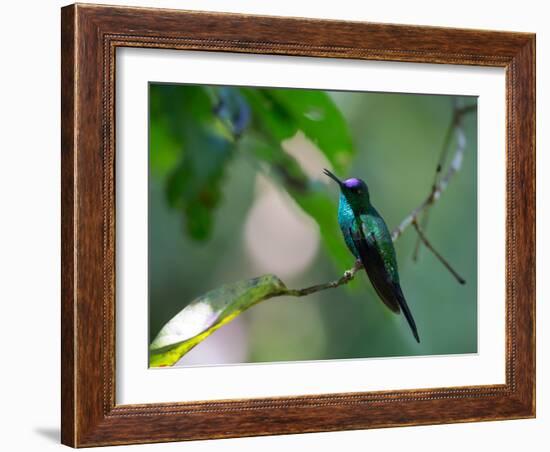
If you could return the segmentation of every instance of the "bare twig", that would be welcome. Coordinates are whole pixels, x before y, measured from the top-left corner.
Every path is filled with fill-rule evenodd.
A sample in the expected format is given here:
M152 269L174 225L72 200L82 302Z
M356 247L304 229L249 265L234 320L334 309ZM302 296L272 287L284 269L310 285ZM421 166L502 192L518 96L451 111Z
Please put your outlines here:
M435 171L434 178L431 186L433 191L437 185L446 162L454 130L457 125L457 110L458 106L456 100L453 100L453 112L452 119L445 134L440 154ZM420 237L418 237L414 249L413 256L413 260L417 261L419 256L421 241ZM428 208L422 215L422 229L426 230L428 223L430 210Z
M406 217L402 221L392 232L392 238L395 242L405 230L409 226L424 212L430 207L437 202L444 191L455 174L460 170L466 145L465 134L461 126L461 120L464 113L472 110L469 107L465 107L459 110L458 120L453 120L455 126L457 146L451 163L445 175L434 184L430 193L425 200Z
M416 220L412 224L416 230L419 238L424 244L439 260L449 271L457 280L461 284L465 284L465 281L443 256L437 251L429 241L424 233L418 224Z
M458 142L460 131L463 136L462 125L462 120L464 115L476 110L476 105L474 104L464 106L460 104L458 98L453 98L453 113L452 118L444 138L439 158L437 164L432 185L432 192L436 190L444 167L445 167L449 151L451 147L451 141L454 131L456 131L457 137L457 152L460 146ZM422 230L425 231L428 225L430 208L433 203L431 205L426 207L425 211L421 214L422 219L421 224ZM422 241L418 236L414 249L413 256L413 260L417 261Z

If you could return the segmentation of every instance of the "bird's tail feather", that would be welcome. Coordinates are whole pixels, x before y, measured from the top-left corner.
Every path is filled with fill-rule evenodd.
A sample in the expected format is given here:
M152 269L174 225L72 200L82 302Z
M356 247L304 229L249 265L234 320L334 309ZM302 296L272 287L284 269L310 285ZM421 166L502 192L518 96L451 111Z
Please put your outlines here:
M400 307L404 314L407 321L416 340L419 344L420 341L416 325L414 319L405 299L400 287L397 287L397 300L400 306Z
M361 261L374 288L384 303L394 312L399 312L399 307L402 310L416 340L418 344L420 341L416 325L414 319L403 294L400 286L398 282L393 282L389 292L380 290L375 277L372 277L368 270L376 267L381 268L385 265L377 252L373 253L369 247L366 239L361 228L354 232L350 227L349 233L359 254ZM368 264L369 261L374 261L373 265Z

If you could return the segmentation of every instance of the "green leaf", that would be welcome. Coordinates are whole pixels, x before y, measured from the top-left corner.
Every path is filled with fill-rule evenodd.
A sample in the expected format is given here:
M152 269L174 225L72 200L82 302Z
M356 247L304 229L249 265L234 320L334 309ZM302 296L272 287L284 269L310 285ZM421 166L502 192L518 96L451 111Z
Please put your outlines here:
M306 136L322 151L337 172L345 172L354 154L353 144L347 123L339 109L326 92L315 90L283 89L266 89L261 91L265 97L272 101L275 109L284 110L288 116L292 118L298 129L303 131Z
M265 94L266 89L250 88L240 88L241 93L248 103L253 113L253 123L257 131L262 133L270 137L276 141L280 142L293 136L298 130L298 125L292 116L287 111Z
M282 142L301 130L325 155L337 172L343 173L354 152L347 125L341 113L328 94L321 91L286 89L211 87L153 85L151 89L151 148L157 149L155 158L151 157L151 168L172 168L167 177L166 194L169 205L182 211L189 236L196 240L207 240L214 225L213 213L223 198L223 179L226 167L232 158L237 143L241 149L247 149L254 159L267 164L270 173L287 191L301 208L319 224L325 247L339 268L343 269L349 267L349 257L341 239L336 217L336 204L325 191L324 186L309 179L296 159L282 148ZM241 138L236 142L231 135L236 133ZM174 154L178 156L174 165Z
M283 282L274 275L269 274L260 277L225 285L209 292L192 301L163 327L150 346L150 367L160 367L173 365L185 354L219 328L232 320L245 310L258 303L273 296L284 294L287 290Z

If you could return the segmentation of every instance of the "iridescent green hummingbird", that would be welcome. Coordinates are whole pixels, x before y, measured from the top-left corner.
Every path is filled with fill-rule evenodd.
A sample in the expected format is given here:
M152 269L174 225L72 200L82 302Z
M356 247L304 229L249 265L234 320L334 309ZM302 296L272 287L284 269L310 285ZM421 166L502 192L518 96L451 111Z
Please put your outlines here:
M417 342L420 342L416 325L400 286L396 255L391 235L384 220L371 203L367 185L362 179L352 178L343 181L325 168L324 174L333 179L340 187L340 193L338 215L338 221L347 246L356 259L360 261L365 269L371 283L381 300L395 313L403 312Z

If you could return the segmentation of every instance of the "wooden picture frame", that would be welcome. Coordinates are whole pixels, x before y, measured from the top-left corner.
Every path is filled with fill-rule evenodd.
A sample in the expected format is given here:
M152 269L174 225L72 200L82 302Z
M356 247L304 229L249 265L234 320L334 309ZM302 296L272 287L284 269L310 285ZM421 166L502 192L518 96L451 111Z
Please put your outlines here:
M187 440L491 420L529 418L535 416L535 38L534 34L366 23L86 5L73 5L62 8L62 370L62 443L75 447ZM503 67L506 74L506 384L497 385L351 393L308 396L120 406L115 403L115 95L115 50L120 46L393 61Z

